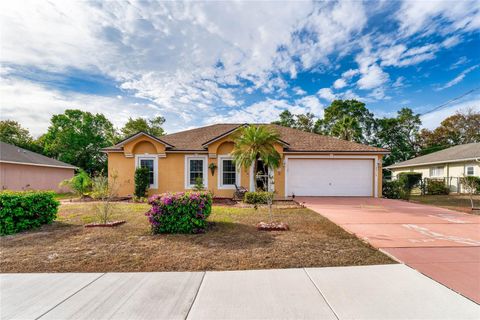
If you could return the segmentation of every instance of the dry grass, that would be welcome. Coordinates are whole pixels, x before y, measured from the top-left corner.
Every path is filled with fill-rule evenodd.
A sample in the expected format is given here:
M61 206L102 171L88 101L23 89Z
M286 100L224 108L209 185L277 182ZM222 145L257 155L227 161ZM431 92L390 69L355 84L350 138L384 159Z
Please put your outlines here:
M258 232L254 225L262 220L268 221L268 213L264 208L260 210L215 206L209 220L216 224L206 234L192 235L151 235L147 220L143 213L148 209L148 205L119 203L113 220L126 219L127 223L115 228L83 228L84 224L95 221L94 204L84 203L80 204L62 204L57 221L40 229L1 238L1 272L97 272L120 271L170 271L225 270L361 265L393 263L391 259L319 215L307 209L277 209L274 214L276 220L290 224L291 231L283 232Z
M422 196L411 196L410 201L441 207L447 208L453 210L469 213L474 213L479 214L479 210L471 211L471 205L470 200L468 195L426 195ZM474 195L473 197L475 206L480 208L480 195Z

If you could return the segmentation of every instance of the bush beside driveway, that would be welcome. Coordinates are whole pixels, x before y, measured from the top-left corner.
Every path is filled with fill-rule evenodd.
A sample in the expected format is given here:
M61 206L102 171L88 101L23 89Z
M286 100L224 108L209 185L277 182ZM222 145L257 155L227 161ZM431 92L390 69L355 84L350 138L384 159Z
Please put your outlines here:
M187 235L152 235L148 221L144 214L150 207L146 204L118 203L112 220L127 220L126 224L113 228L83 228L84 224L94 222L96 218L94 203L61 204L57 221L52 224L36 230L2 238L1 247L2 253L1 272L101 272L124 271L185 271L228 270L361 265L394 263L390 258L313 211L304 208L275 209L274 218L290 224L291 230L286 232L261 232L256 230L256 222L268 220L268 210L263 208L257 209L214 206L212 213L208 220L214 224L205 234Z

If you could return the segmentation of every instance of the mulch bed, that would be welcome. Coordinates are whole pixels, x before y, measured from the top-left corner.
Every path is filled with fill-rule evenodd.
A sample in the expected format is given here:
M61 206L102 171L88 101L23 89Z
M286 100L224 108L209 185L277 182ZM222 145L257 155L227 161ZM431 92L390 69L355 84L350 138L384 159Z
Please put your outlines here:
M84 226L85 228L100 227L113 227L126 223L126 220L122 220L120 221L116 221L104 223L91 223L87 224Z

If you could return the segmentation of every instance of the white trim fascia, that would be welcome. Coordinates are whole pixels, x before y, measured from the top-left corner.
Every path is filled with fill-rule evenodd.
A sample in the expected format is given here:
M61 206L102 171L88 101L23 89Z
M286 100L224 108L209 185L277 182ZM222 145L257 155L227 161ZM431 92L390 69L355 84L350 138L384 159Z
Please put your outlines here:
M463 158L465 159L449 160L440 161L430 162L420 163L416 164L412 164L397 166L394 167L390 166L384 168L388 170L399 169L409 167L413 167L430 165L441 164L446 164L459 162L470 161L476 161L480 158Z
M378 196L378 178L379 164L378 157L374 155L345 155L331 154L326 156L320 155L316 156L312 155L304 155L306 156L298 155L293 155L285 156L285 167L284 171L285 177L285 187L284 185L285 196L288 196L288 160L297 158L302 159L359 159L374 160L374 190L373 195L376 199Z
M388 151L284 151L283 154L290 155L298 155L300 156L304 154L307 155L312 155L319 154L317 155L330 154L342 155L344 154L349 153L361 155L376 155L380 154L384 155L386 154L390 154L390 152Z
M154 162L154 183L149 186L150 189L158 189L158 170L159 172L158 163L158 156L155 154L136 154L135 157L135 169L137 169L138 168L140 163L139 163L141 159L146 159L155 161Z
M217 160L218 158L218 165L217 184L217 188L220 190L232 190L236 189L234 185L224 185L222 184L223 172L223 160L233 160L233 157L229 155L218 155ZM236 165L236 182L237 186L240 186L241 182L241 174L240 167Z
M188 150L184 151L180 150L166 150L165 153L180 153L188 155L203 154L208 154L208 151L202 151Z
M44 167L60 168L65 169L70 169L74 170L78 169L78 167L72 166L66 166L54 165L40 164L32 163L18 162L12 161L0 160L0 163L14 164L23 165L37 166Z
M189 172L190 174L189 165L189 160L194 159L203 160L203 184L206 189L208 189L208 155L186 154L184 158L184 186L186 190L189 189L193 189L194 185L190 185L189 182Z

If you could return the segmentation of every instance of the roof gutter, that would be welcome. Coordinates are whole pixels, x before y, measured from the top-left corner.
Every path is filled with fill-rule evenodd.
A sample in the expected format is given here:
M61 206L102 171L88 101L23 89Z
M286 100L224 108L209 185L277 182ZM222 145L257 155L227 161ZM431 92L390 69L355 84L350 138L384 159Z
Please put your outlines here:
M30 163L20 162L10 161L0 160L0 163L14 164L21 165L28 165L33 166L48 167L57 168L70 169L75 170L79 168L75 166L70 166L52 165L42 164Z
M389 170L393 169L411 167L423 166L427 165L436 164L440 164L456 162L473 161L480 162L480 158L466 158L462 159L452 160L447 160L428 162L414 164L400 165L393 165L383 168Z

